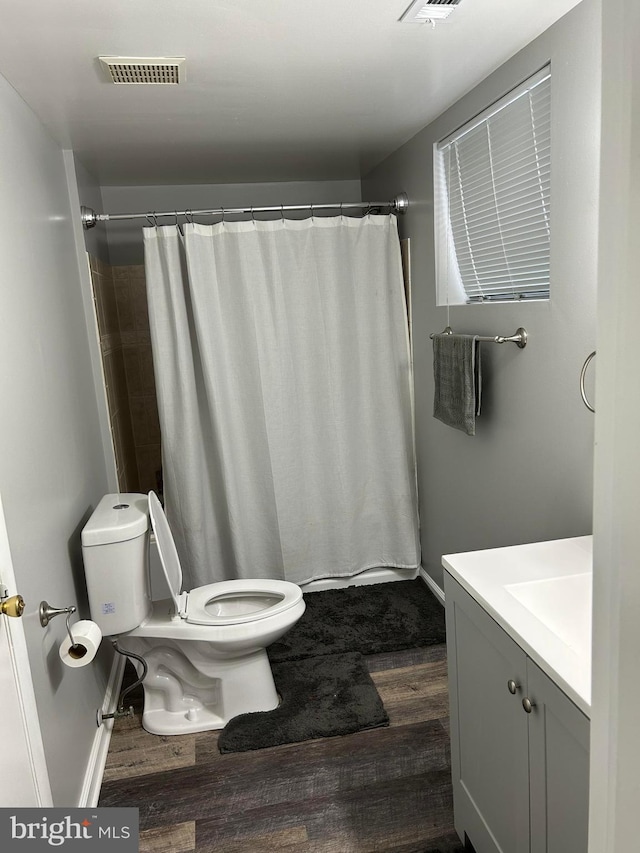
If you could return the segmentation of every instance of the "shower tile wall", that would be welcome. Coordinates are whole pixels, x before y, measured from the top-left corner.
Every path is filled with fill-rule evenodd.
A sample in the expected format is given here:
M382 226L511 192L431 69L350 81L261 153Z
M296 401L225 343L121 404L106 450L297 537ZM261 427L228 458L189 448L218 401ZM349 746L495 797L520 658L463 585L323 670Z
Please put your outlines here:
M113 270L116 299L121 337L138 476L140 490L145 493L152 489L157 492L162 492L161 471L161 444L149 325L144 269L143 265L131 266L113 266Z
M161 472L161 446L147 307L144 266L109 266L94 258L90 258L104 370L120 489L128 491L162 491Z

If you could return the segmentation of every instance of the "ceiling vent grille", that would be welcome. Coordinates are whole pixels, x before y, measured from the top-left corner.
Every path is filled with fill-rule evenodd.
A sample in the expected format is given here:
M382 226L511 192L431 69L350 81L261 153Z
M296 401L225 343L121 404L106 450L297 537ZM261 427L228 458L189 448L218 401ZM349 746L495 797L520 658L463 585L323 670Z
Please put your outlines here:
M405 12L400 19L401 22L410 23L433 23L447 19L452 12L458 7L463 0L427 0L415 0Z
M136 57L100 56L99 59L108 74L109 80L115 84L151 84L174 85L184 82L186 70L183 66L185 58L171 57Z

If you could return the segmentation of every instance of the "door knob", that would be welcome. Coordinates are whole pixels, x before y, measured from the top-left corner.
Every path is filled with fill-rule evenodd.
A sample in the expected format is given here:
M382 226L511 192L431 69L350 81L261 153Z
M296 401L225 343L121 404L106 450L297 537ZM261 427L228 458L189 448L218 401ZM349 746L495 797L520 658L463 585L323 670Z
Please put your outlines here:
M21 617L25 609L25 602L21 595L15 595L0 601L0 612L10 617Z
M513 695L515 695L520 686L517 682L512 679L508 679L507 685L509 692Z
M528 697L524 697L522 701L523 707L526 713L530 714L535 706L535 704Z

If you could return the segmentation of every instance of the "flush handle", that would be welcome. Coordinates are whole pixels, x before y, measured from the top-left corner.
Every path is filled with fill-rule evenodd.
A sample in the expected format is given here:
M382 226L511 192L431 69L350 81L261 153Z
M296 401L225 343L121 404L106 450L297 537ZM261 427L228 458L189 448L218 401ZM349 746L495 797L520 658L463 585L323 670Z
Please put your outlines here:
M2 599L0 602L0 612L10 617L21 617L25 609L25 602L21 595L15 595L8 598Z

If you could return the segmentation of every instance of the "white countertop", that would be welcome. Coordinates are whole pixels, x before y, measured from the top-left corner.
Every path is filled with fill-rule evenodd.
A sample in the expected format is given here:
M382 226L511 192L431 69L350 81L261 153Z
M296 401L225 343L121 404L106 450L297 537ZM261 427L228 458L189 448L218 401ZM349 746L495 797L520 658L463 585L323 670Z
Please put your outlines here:
M443 566L575 703L586 715L590 717L591 691L591 610L592 536L581 537L442 556Z

